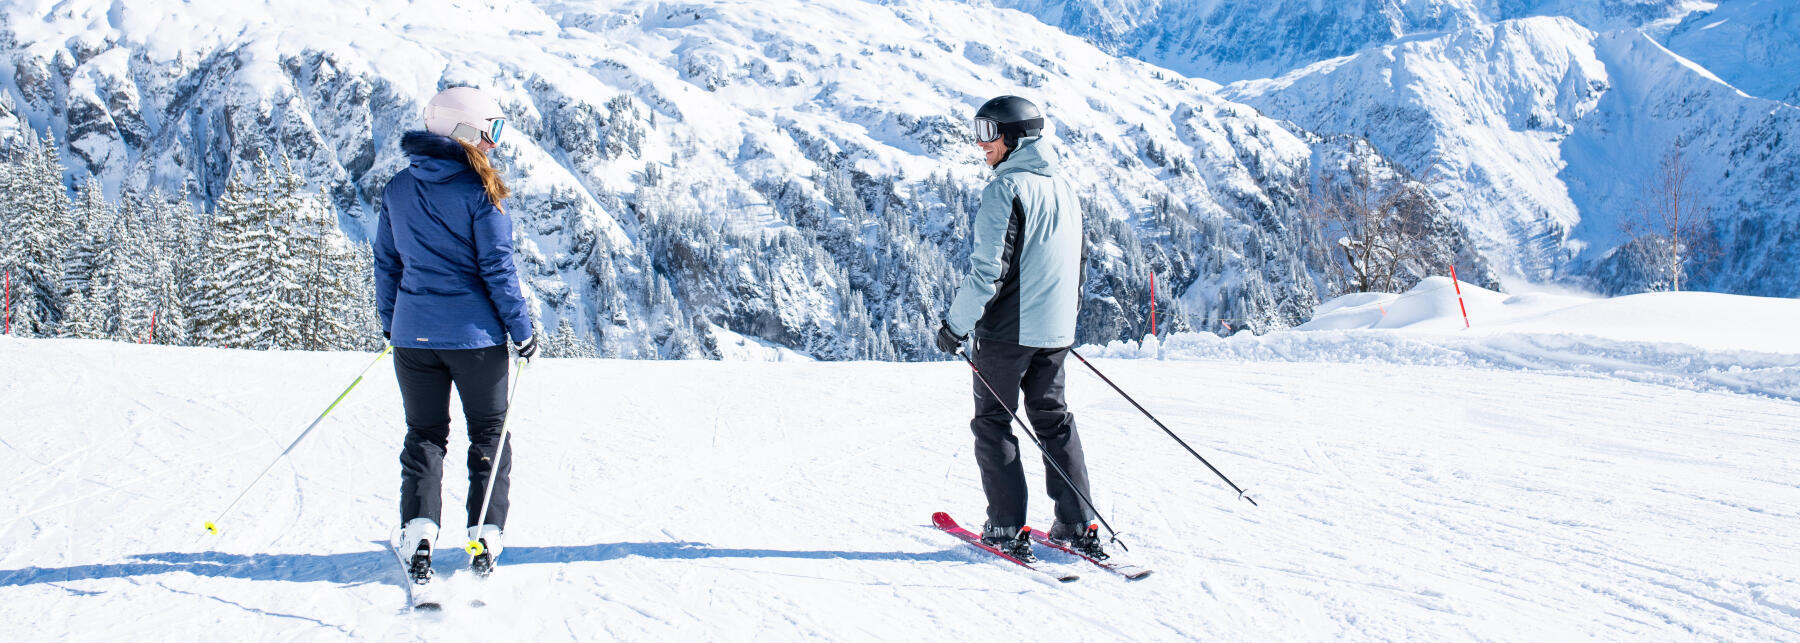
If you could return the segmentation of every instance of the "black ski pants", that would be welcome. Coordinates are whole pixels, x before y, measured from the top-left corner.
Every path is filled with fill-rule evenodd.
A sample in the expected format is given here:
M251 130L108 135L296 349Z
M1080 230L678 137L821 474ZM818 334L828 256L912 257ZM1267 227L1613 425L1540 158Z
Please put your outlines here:
M1044 447L1047 493L1055 502L1055 520L1069 524L1086 524L1093 515L1050 464L1053 459L1085 495L1089 490L1085 459L1072 414L1068 412L1064 399L1065 361L1069 348L1048 349L1023 346L989 339L976 339L970 355L980 373L974 377L975 416L970 425L975 437L975 454L988 504L988 525L996 527L1018 527L1026 524L1028 489L1009 410L1017 407L1022 392L1026 417ZM982 376L1000 397L996 399L983 384Z
M470 441L467 457L469 484L466 525L475 526L508 409L507 389L510 358L505 344L481 349L441 350L396 347L393 352L396 373L404 405L407 430L401 456L401 487L400 506L403 523L423 516L441 525L442 468L449 435L449 397L453 384L460 397ZM509 471L515 456L508 444L499 469L486 518L488 524L504 527L508 509Z

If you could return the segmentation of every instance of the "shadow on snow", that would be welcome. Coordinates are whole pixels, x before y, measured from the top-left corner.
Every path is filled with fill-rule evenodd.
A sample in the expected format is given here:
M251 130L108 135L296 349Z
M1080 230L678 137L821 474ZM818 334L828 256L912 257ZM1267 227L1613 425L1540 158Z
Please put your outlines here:
M95 579L121 578L183 572L201 576L278 581L356 584L377 581L400 584L397 562L380 541L383 550L334 554L236 554L216 552L143 554L131 556L134 562L47 568L30 567L16 570L0 570L0 588ZM505 566L605 561L633 557L667 560L726 558L873 561L964 562L968 558L952 550L916 553L876 551L844 551L723 548L695 542L632 542L581 546L507 547L503 556ZM439 549L434 556L440 565L456 558L459 567L466 565L466 557L458 550Z

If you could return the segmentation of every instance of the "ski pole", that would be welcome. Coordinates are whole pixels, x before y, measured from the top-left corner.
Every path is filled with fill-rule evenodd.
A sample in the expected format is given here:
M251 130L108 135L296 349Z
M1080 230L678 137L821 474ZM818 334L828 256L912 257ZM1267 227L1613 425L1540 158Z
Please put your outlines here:
M969 356L960 349L957 353L971 368L977 378L994 399L1007 409L1013 421L1019 424L1044 456L1044 460L1060 477L1111 534L1111 542L1119 545L1121 549L1130 550L1118 537L1117 533L1101 514L1095 505L1054 459L1049 454L1045 446L1032 428L1021 419L1015 410L1001 398Z
M392 345L386 347L358 375L342 393L273 461L212 521L205 522L204 527L207 532L215 535L219 533L216 523L224 518L237 503L258 483L310 433L314 430L337 405L360 383L367 372L371 369L392 351Z
M1239 496L1254 506L1259 506L1246 492L1230 481L1227 477L1171 430L1162 423L1140 404L1078 353L1071 348L1071 353L1075 356L1096 375L1110 386L1191 454L1204 464L1234 490L1238 492Z
M481 533L491 501L494 485L507 442L510 416L513 410L513 405L519 383L528 361L522 358L518 360L518 369L515 375L507 398L508 402L507 413L502 419L501 431L496 453L490 467L490 472L476 523L477 534ZM485 547L478 538L470 538L464 549L472 556L479 556L485 551Z

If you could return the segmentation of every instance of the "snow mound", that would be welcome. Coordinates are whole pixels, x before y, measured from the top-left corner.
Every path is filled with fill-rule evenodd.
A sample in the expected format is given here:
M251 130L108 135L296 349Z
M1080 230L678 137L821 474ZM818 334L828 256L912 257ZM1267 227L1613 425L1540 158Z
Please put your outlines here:
M1320 306L1314 320L1296 329L1259 336L1246 332L1223 338L1207 333L1183 333L1139 343L1123 342L1081 348L1086 355L1112 358L1364 363L1519 370L1596 375L1702 391L1727 391L1800 401L1800 338L1791 321L1800 315L1800 300L1699 293L1653 293L1607 299L1546 293L1508 295L1462 283L1462 302L1467 306L1470 326L1465 328L1455 286L1445 277L1429 278L1403 294L1359 293L1336 298Z
M1538 333L1581 335L1622 341L1683 344L1709 350L1800 354L1800 332L1796 332L1794 319L1800 319L1800 300L1695 292L1651 293L1609 298L1536 292L1510 296L1462 282L1461 293L1469 315L1467 331L1473 334ZM1432 277L1401 294L1358 293L1336 298L1320 306L1311 321L1297 328L1301 331L1361 329L1405 329L1411 331L1462 331L1466 329L1458 307L1456 287L1445 277Z

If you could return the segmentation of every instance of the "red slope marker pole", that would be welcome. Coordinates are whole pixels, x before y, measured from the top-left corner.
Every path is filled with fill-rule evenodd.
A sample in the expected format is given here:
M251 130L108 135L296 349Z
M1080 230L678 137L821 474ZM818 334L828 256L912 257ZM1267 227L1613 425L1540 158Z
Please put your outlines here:
M10 335L10 322L11 316L10 293L10 280L11 270L5 272L5 288L4 307L5 315L4 334Z
M140 343L147 344L153 341L156 324L159 311L153 311L152 318L150 322L149 332Z
M1152 336L1156 336L1156 318L1155 275L1153 271L1150 275L1150 327Z
M1454 265L1450 265L1450 270L1453 282L1459 301L1459 307L1465 320L1465 329L1471 328L1462 294L1460 291L1460 283L1457 278Z

